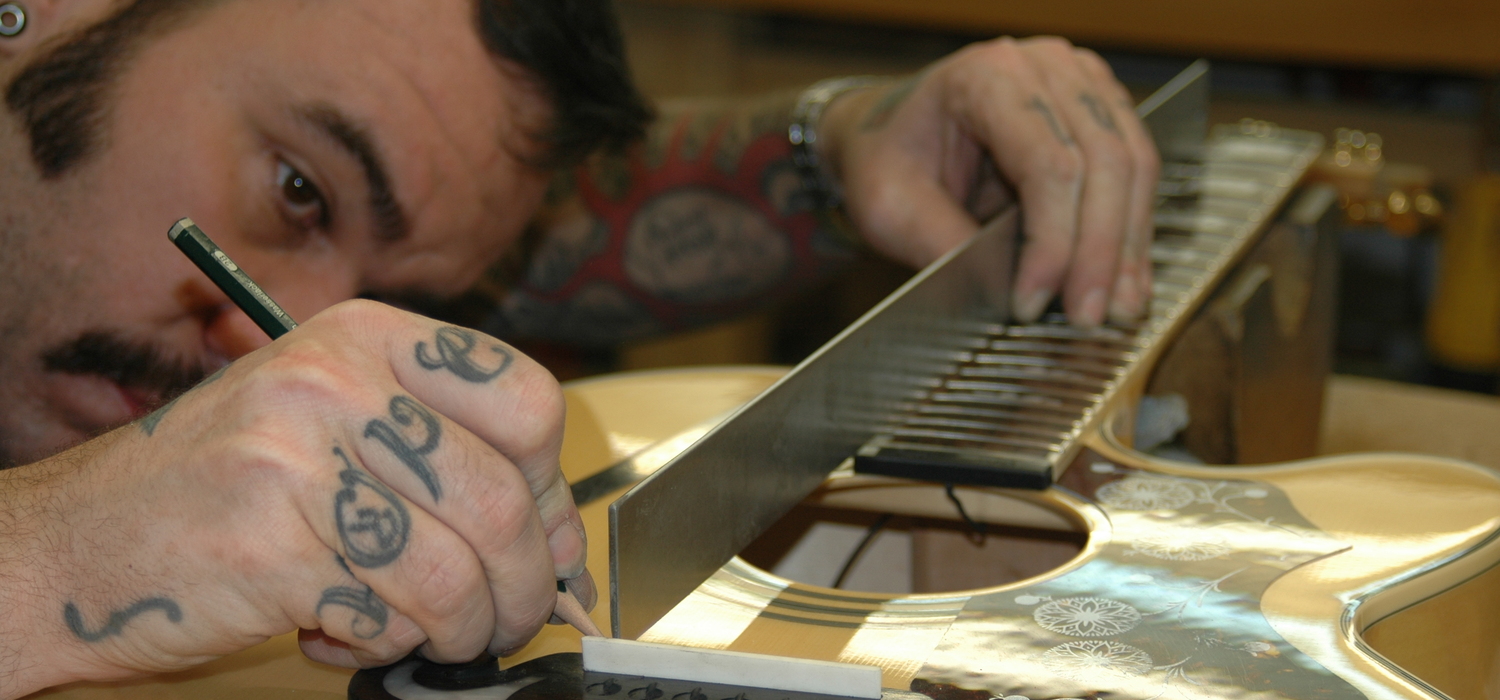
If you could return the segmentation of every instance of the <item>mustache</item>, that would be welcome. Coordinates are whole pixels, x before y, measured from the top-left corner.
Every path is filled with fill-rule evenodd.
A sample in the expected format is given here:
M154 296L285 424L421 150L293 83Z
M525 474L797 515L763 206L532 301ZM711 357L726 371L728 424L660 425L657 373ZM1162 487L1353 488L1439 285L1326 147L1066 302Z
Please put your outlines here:
M154 394L158 402L164 403L187 391L203 380L207 373L201 364L188 361L149 343L128 340L115 333L107 331L91 331L47 351L41 357L48 371L70 374L93 374L109 379L121 386Z

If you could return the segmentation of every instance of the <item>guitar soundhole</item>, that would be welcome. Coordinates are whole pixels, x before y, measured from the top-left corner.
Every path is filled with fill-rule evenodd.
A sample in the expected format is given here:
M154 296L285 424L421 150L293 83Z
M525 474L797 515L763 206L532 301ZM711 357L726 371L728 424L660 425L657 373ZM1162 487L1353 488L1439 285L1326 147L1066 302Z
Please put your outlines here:
M1049 527L1025 525L981 514L1007 510L1004 502L1013 500L988 489L954 489L951 494L940 485L912 485L890 489L860 489L861 493L821 493L790 512L741 553L741 559L778 576L805 584L854 591L901 594L954 592L990 588L1041 575L1063 566L1078 556L1089 537L1080 524L1059 513Z

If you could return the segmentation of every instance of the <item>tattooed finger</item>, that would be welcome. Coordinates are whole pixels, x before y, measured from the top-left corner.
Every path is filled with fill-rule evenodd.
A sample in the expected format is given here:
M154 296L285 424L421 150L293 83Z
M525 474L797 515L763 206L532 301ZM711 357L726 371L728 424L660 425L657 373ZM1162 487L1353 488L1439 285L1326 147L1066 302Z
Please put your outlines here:
M335 522L346 554L353 563L364 568L377 568L393 562L405 549L412 526L410 514L397 496L382 483L355 467L341 448L335 447L332 452L343 461L344 468L339 475L344 487L335 495Z
M1055 113L1039 96L1035 96L1027 104L1027 108L1038 113L1046 122L1056 139L1064 145L1072 146L1075 142Z
M314 614L322 618L327 607L343 608L349 612L349 628L355 637L364 640L374 639L386 631L389 620L389 608L374 592L370 587L357 583L351 586L341 585L324 588ZM337 562L342 569L352 577L352 573L342 557L336 557Z
M477 384L489 382L505 372L514 359L511 351L499 343L481 343L479 333L470 330L454 327L439 328L432 345L433 350L430 354L425 340L415 345L416 360L424 369L433 370L444 369L468 382ZM476 349L482 355L487 353L493 356L489 358L476 357Z
M1094 122L1101 128L1118 136L1122 135L1118 125L1111 110L1106 103L1090 93L1080 93L1078 98Z
M392 423L378 418L368 422L363 436L379 441L423 482L435 502L441 499L442 491L438 477L427 458L438 446L442 436L442 426L437 416L410 397L397 395L390 400L389 410ZM420 440L409 441L401 428L410 428L420 425Z

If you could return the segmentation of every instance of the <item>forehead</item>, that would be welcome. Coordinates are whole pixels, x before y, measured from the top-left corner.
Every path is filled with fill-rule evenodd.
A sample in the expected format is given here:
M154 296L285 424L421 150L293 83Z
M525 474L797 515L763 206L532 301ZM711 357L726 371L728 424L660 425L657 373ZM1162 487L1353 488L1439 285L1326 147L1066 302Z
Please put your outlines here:
M173 84L200 85L207 80L216 96L236 103L253 120L271 121L311 105L332 107L366 129L388 168L396 198L411 217L412 241L391 252L408 267L422 263L423 255L459 245L471 259L476 252L494 255L500 251L474 251L471 234L516 216L517 188L530 188L545 175L525 164L538 152L533 136L545 129L549 112L541 93L520 68L490 55L475 30L473 0L241 0L225 3L148 47L139 59L152 67L138 73L160 90Z

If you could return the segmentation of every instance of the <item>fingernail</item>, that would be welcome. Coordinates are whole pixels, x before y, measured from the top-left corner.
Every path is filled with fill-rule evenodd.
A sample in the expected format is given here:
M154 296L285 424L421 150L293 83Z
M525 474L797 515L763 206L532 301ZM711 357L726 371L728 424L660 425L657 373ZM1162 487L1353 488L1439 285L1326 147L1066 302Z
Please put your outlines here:
M554 573L558 579L571 579L579 576L586 566L586 545L579 530L573 527L557 527L547 540L557 566L565 566L569 568L559 568Z
M588 542L588 535L582 523L574 519L570 516L567 522L574 527L582 541L583 541L586 546Z
M1116 323L1128 324L1136 320L1140 312L1140 297L1138 293L1136 283L1133 275L1124 275L1118 279L1115 291L1109 302L1109 318Z
M1051 292L1047 290L1037 290L1024 297L1018 296L1016 302L1013 306L1013 311L1017 321L1021 323L1031 323L1036 321L1045 309L1052 296Z
M1100 287L1087 292L1072 321L1077 324L1087 326L1096 326L1100 324L1104 317L1106 301L1105 291Z

